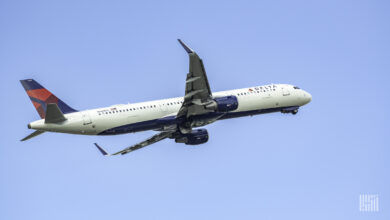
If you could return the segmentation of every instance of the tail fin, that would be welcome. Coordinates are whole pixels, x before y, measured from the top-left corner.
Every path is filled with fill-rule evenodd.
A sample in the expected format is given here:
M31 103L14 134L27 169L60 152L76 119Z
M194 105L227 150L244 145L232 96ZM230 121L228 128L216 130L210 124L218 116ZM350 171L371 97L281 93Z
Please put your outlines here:
M76 110L72 108L59 99L53 94L42 86L39 83L32 79L28 79L24 80L20 80L21 83L31 100L33 104L41 118L45 118L46 111L47 107L47 104L52 103L53 103L57 104L59 108L64 114L74 112L76 112Z

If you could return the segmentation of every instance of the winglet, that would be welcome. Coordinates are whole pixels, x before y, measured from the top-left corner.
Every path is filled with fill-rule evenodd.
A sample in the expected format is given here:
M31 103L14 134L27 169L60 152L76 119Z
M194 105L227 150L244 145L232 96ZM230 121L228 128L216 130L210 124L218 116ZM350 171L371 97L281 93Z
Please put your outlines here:
M98 150L105 156L111 156L111 154L109 154L101 147L96 143L93 144L98 148Z
M195 52L184 43L179 39L178 40L179 42L183 47L186 51L186 52L190 54L190 53L194 53Z

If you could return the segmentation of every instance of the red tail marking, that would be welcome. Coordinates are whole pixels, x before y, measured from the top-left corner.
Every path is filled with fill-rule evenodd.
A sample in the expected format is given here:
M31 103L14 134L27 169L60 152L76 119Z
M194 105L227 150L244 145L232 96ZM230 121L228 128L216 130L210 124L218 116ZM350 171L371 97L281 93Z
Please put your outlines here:
M51 93L47 90L43 88L43 89L28 90L27 93L30 97L36 98L40 100L44 101L51 95L53 94Z

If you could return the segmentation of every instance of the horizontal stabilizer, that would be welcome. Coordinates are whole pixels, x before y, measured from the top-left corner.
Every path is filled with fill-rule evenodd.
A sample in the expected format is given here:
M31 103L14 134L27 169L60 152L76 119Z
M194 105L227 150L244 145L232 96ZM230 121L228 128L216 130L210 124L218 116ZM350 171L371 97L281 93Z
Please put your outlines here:
M41 134L45 132L46 131L40 131L38 130L34 132L29 135L21 140L21 141L25 141Z
M45 123L57 123L65 121L66 119L63 114L59 108L57 104L53 103L48 103L45 117Z

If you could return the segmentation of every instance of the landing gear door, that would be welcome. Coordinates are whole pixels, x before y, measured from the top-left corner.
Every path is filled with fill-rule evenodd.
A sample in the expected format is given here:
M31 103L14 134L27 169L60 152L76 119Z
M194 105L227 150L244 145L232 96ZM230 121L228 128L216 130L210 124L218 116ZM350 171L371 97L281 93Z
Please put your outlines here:
M83 125L87 125L92 123L91 119L88 113L84 112L82 112L83 124Z

